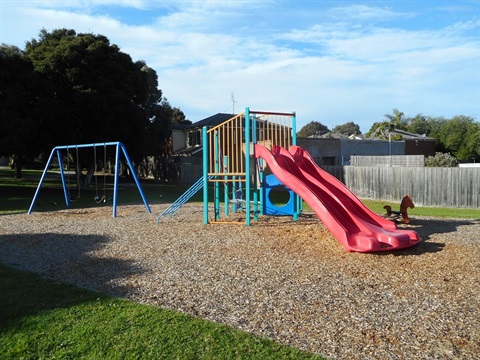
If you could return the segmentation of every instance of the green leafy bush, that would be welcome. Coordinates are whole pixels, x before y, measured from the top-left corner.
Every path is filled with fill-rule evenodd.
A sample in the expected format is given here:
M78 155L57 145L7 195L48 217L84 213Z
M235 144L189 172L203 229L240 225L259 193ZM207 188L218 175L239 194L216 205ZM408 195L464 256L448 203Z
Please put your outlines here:
M436 152L435 156L431 156L427 157L425 162L425 166L430 167L457 167L458 165L458 160L453 156L449 153Z

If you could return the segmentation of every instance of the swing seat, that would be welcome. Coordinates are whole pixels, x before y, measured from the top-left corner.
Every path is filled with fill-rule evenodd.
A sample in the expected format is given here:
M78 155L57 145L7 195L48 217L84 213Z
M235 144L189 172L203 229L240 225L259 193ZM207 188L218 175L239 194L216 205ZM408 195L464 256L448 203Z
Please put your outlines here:
M240 210L245 203L245 201L243 198L243 194L242 190L238 190L234 192L233 193L234 197L228 201L231 203L239 206L240 208Z
M242 190L238 190L234 192L233 193L234 197L228 201L228 202L237 206L239 210L243 210L243 208L246 202L247 201L243 199L243 192ZM250 204L253 205L254 203L254 201L250 201Z
M94 199L97 204L99 204L103 202L104 204L106 201L106 200L105 196L101 196L97 195Z

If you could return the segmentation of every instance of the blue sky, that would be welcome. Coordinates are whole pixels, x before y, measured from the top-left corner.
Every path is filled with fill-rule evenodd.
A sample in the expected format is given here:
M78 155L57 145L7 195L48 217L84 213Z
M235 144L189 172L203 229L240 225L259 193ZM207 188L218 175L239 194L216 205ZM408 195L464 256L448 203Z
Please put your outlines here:
M367 132L374 122L384 120L384 115L397 108L408 116L423 115L451 117L460 114L473 117L478 122L480 115L480 0L413 0L393 1L302 0L298 1L272 0L167 0L161 1L127 0L79 0L45 1L0 0L0 42L24 48L25 42L37 37L40 29L72 28L79 33L86 32L105 35L135 60L143 60L158 73L160 90L173 106L181 108L189 120L196 121L219 112L243 111L248 105L252 110L296 111L299 128L312 120L319 121L330 128L351 121L359 124L363 132Z

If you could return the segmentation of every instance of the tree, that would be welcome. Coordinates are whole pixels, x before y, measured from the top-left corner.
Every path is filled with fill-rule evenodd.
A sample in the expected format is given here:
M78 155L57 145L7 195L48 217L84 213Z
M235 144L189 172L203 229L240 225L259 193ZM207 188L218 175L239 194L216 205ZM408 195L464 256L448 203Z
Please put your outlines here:
M393 108L392 114L385 114L384 117L388 119L387 120L389 124L393 124L397 129L406 130L406 129L408 125L408 121L405 117L404 113L395 108L394 110Z
M477 162L480 161L480 123L476 123L472 124L471 128L467 136L466 147L466 148L471 155L471 160L473 160Z
M408 119L408 123L407 130L408 131L412 133L429 136L432 131L432 124L427 117L422 115L423 114L417 114L415 117Z
M15 173L17 178L22 178L22 168L24 161L33 157L36 151L36 141L37 129L34 119L35 103L39 92L38 88L39 82L37 77L30 62L26 60L23 53L18 47L2 44L0 47L0 127L2 130L0 133L0 155L12 156L14 160Z
M356 124L353 122L347 122L346 124L340 125L335 126L332 130L333 133L337 133L349 136L352 135L361 134L360 128L358 124Z
M130 56L122 52L103 35L85 34L78 34L72 29L58 29L51 32L40 30L39 39L33 39L26 44L25 56L31 61L35 70L43 77L44 88L38 102L37 125L40 129L38 138L41 149L45 152L59 144L75 144L120 141L126 145L134 162L142 158L150 123L161 105L162 92L158 89L157 76L155 71L147 67L143 61L133 62ZM93 154L83 152L83 159L76 159L77 164L82 163L82 167L88 166L92 175L94 167Z
M178 124L191 125L192 123L193 122L187 119L186 119L185 115L181 109L179 108L173 108L172 111L172 124Z
M306 138L312 136L319 136L326 133L330 131L327 126L324 125L319 122L315 121L311 121L311 122L302 127L297 133L297 137L304 138Z
M393 109L392 114L385 114L384 117L388 120L380 122L375 122L370 129L366 134L366 137L373 137L379 139L388 140L401 140L402 136L398 134L391 136L390 133L395 129L403 130L407 130L408 121L405 117L403 112L401 112L397 109Z
M478 152L478 132L479 124L474 122L473 118L459 114L451 119L437 118L432 129L431 136L435 138L439 144L438 149L443 152L449 152L451 153L460 160L467 160L476 159L480 155Z
M111 45L105 36L89 34L76 34L74 30L58 29L50 33L45 30L40 31L40 40L34 39L26 44L26 55L31 61L35 69L44 76L46 85L41 101L43 115L39 120L43 128L52 130L43 132L42 143L46 150L60 143L72 144L111 141L123 141L132 153L136 143L141 142L144 138L148 119L146 109L150 96L156 97L158 93L151 94L147 76L141 72L144 62L134 63L128 54L122 53L116 45Z

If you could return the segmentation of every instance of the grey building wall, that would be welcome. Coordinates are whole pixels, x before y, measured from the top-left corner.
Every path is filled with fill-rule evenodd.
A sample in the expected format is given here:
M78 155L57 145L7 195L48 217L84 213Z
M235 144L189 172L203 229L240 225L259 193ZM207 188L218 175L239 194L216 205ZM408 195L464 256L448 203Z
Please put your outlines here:
M350 156L355 155L370 155L374 156L385 155L405 155L405 141L394 141L390 142L387 140L361 140L339 139L315 138L298 138L297 145L307 150L314 159L320 165L347 165L350 160Z
M371 156L392 155L405 155L405 141L394 141L390 142L387 140L359 140L341 139L341 155L343 158L343 162L339 165L347 165L350 160L350 156L355 155Z
M341 165L340 139L308 138L297 138L297 145L307 150L313 158L317 164L322 165Z

